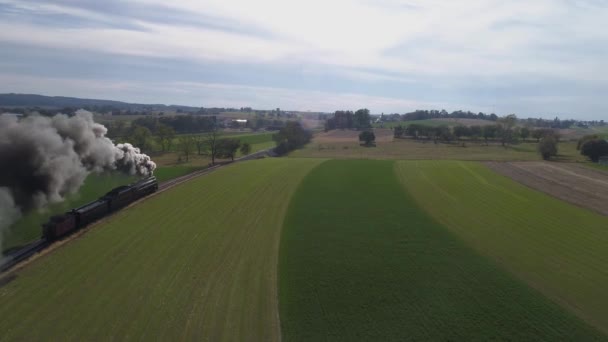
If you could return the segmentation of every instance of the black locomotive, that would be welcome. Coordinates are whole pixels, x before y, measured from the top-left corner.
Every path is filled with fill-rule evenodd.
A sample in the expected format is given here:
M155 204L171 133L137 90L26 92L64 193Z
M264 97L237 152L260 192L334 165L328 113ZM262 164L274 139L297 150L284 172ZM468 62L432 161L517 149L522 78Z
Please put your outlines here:
M157 191L158 187L158 182L156 178L152 176L126 186L121 186L112 190L97 200L65 213L61 215L57 215L50 218L49 222L43 224L43 238L48 241L52 241L67 235L112 212L118 210L143 197Z

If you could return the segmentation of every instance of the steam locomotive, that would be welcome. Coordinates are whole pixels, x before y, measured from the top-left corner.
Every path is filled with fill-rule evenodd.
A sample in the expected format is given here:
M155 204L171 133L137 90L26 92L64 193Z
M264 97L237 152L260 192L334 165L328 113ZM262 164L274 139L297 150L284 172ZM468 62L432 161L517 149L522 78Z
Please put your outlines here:
M64 214L51 217L49 221L43 225L43 238L47 241L52 241L65 236L112 212L120 209L139 199L152 193L158 190L158 180L152 176L128 185L118 187L112 190L97 200L70 211Z

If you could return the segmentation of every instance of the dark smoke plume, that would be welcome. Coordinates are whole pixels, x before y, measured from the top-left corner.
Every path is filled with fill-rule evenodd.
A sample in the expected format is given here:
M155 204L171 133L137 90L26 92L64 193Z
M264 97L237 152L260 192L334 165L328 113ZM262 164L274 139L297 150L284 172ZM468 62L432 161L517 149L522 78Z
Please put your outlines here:
M156 166L147 155L141 153L139 149L127 143L115 145L106 135L107 129L102 125L94 122L91 112L80 110L72 117L62 114L52 117L30 116L20 120L13 116L0 115L0 247L4 232L20 215L22 211L43 208L48 204L62 201L66 195L77 192L90 172L98 172L113 170L144 176L152 174Z

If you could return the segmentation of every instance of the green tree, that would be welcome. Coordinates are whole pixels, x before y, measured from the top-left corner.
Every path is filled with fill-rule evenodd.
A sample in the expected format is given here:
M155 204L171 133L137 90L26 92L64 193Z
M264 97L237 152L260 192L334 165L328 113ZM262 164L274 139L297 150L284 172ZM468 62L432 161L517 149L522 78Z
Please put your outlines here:
M395 127L394 128L394 138L401 138L403 137L405 133L405 129L400 125Z
M496 125L488 125L483 127L483 131L482 135L487 146L488 144L489 139L493 139L496 138L498 130L498 126Z
M453 128L453 134L460 140L461 137L471 136L471 131L469 127L462 125L458 125Z
M362 141L365 146L374 146L375 144L375 136L374 132L369 130L364 130L366 131L362 131L359 135L359 141Z
M522 127L520 131L520 135L523 141L525 142L528 137L529 137L531 133L529 128L525 127Z
M596 134L591 134L593 135L588 135L584 136L578 140L577 145L577 150L580 150L581 148L587 141L596 140L600 139L600 136Z
M273 135L273 139L276 144L275 152L280 155L287 153L297 148L301 148L310 141L312 137L312 133L304 129L299 122L290 121L277 133Z
M552 157L556 156L558 152L558 143L556 138L552 135L548 135L543 137L540 141L538 145L538 150L544 160L548 160Z
M220 158L229 158L233 161L236 153L241 145L240 140L229 138L225 138L227 139L222 139L218 141L217 147L217 151L216 155Z
M539 128L541 129L536 129L532 131L531 136L538 141L539 143L541 138L548 135L552 135L556 137L557 140L559 140L557 137L556 133L552 130L554 129L544 128Z
M244 155L248 155L251 151L251 147L250 143L246 142L244 143L242 143L240 150L241 154Z
M140 126L136 126L133 130L130 138L134 146L138 147L142 150L143 150L147 149L149 142L150 139L152 135L151 131L146 127Z
M175 136L175 130L171 127L165 124L159 123L156 128L156 139L161 148L163 152L171 149L172 142Z
M603 139L594 139L586 142L581 146L581 154L586 156L594 162L598 162L599 158L603 156L608 156L608 142Z
M354 126L357 130L364 129L371 127L371 119L370 114L368 109L358 109L354 114Z
M517 118L515 114L511 114L504 117L499 120L500 127L499 130L499 134L501 141L502 146L514 142L515 138L514 137L514 128L517 122Z
M476 140L480 137L482 136L482 134L483 130L481 126L477 125L472 125L474 126L470 126L470 136Z

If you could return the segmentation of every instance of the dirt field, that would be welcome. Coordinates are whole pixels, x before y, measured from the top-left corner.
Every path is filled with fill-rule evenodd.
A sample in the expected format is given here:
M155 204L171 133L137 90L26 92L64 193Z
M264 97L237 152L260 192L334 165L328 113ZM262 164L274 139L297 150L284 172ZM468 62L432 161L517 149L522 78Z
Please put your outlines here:
M608 173L583 167L579 165L568 163L530 162L486 162L486 165L496 172L511 178L527 186L576 205L593 210L608 217Z

